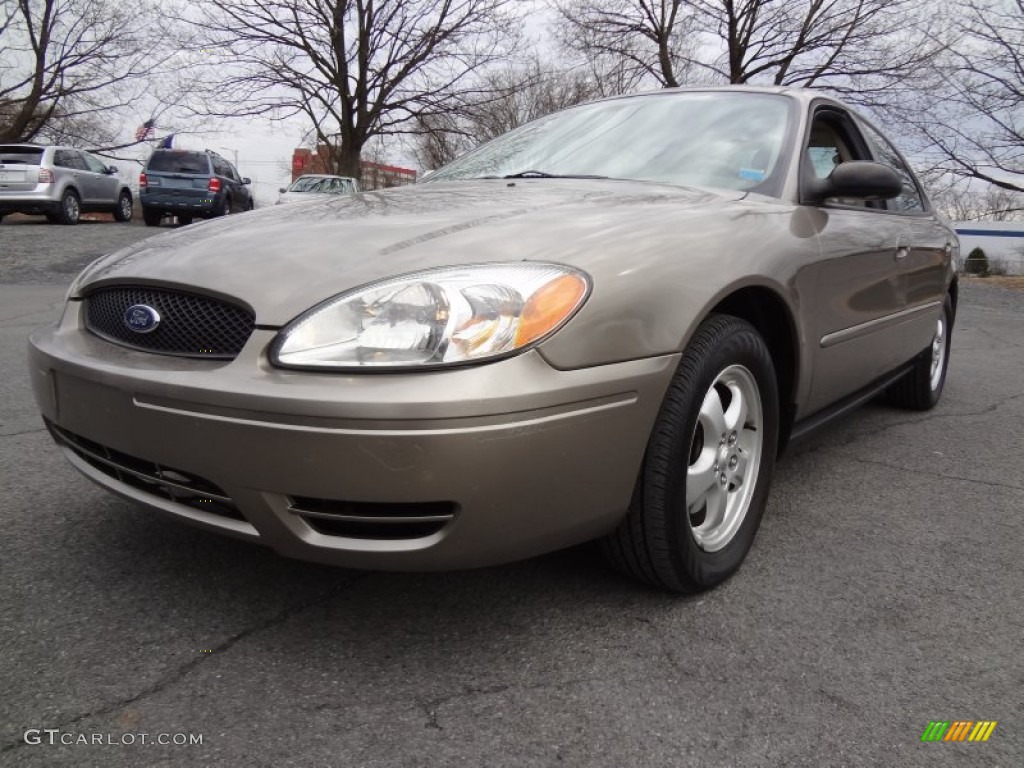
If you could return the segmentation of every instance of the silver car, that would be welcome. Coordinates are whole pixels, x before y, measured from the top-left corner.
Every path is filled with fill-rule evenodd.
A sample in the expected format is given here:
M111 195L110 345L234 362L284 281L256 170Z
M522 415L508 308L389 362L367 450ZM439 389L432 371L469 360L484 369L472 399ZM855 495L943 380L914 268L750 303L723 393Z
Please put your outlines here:
M118 222L126 222L131 219L133 210L133 195L127 183L119 177L119 170L89 153L72 147L26 144L0 145L0 221L6 214L15 213L45 216L52 223L77 224L83 212L110 212Z
M429 569L483 566L598 539L611 564L665 590L690 591L713 587L737 570L750 548L766 506L776 458L789 442L877 393L910 410L933 408L943 392L957 300L956 234L933 208L902 157L876 127L842 103L812 90L733 88L664 91L582 105L520 127L438 170L427 183L264 210L151 239L96 262L73 283L61 319L30 338L30 370L36 400L56 441L75 468L105 488L197 526L268 545L285 555L359 568Z
M279 188L279 197L276 204L280 204L312 199L325 195L347 195L359 193L360 189L358 181L351 177L317 174L307 174L299 177L288 187Z

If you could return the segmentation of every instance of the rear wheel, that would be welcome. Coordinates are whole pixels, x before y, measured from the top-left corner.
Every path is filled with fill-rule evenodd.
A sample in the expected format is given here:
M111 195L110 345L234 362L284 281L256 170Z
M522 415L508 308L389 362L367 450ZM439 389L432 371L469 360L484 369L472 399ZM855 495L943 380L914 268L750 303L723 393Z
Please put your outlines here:
M229 215L232 211L231 206L231 202L229 197L225 196L222 202L215 215L219 217Z
M711 316L699 327L677 370L654 428L628 514L617 530L601 542L606 558L621 571L653 585L676 592L696 592L719 584L737 570L749 550L765 508L776 455L779 415L777 387L772 359L760 334L747 322L728 315Z
M74 190L69 189L64 192L61 201L61 206L57 216L57 222L64 225L74 225L78 223L80 219L81 209L80 200L77 194Z
M133 202L131 194L125 190L119 197L117 205L113 212L114 219L119 222L127 222L131 220L133 211Z
M949 360L949 356L954 317L951 297L947 295L943 305L941 317L937 320L931 344L914 359L912 370L888 389L889 401L900 407L915 410L929 410L937 404L943 391Z
M151 227L155 227L159 226L163 217L162 212L144 208L143 211L143 218L146 225Z
M178 216L177 218L179 225L187 225L191 224L193 220L193 216Z

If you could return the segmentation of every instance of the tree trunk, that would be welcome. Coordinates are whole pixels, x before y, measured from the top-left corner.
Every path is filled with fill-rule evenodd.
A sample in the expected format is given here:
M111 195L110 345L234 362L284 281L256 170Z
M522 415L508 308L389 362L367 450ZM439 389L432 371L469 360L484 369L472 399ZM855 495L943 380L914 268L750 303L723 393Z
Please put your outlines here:
M335 174L361 179L361 156L362 144L356 141L343 139L334 149L333 160L335 167Z

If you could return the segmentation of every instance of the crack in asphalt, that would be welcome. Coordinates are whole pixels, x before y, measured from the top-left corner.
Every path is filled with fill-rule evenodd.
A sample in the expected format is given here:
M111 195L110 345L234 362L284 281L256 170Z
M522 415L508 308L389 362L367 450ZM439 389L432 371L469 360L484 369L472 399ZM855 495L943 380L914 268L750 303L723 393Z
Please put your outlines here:
M45 427L43 428L37 428L15 432L5 433L0 432L0 438L15 437L25 435L38 433L47 431Z
M906 473L951 480L957 480L977 484L1019 491L1024 491L1024 486L1020 486L975 478L971 478L940 472L934 472L926 470L892 464L885 461L866 459L852 454L841 452L835 452L834 454L858 463L879 466Z
M543 690L560 690L591 682L599 682L608 678L590 677L582 677L568 680L524 685L511 683L501 683L490 686L475 687L471 686L447 695L424 700L418 700L417 703L427 716L427 721L424 727L443 731L443 727L438 721L438 709L454 701L473 698L479 696L491 695L511 690L525 692Z
M331 589L319 596L287 606L271 616L230 636L206 653L200 654L167 673L154 683L135 694L100 706L94 709L63 721L52 727L63 730L90 718L110 714L161 692L181 681L208 659L226 652L240 642L268 629L281 625L291 618L344 592L371 575L364 573L355 576L341 586ZM23 739L0 745L0 755L26 745Z

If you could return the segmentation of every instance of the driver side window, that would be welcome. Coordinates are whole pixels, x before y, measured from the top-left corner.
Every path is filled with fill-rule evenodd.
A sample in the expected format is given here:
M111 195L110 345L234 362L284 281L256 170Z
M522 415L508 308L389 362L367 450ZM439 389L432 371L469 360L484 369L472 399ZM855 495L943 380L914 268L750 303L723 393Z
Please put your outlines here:
M848 119L842 112L832 109L819 109L814 115L804 159L806 166L817 179L827 178L835 167L845 162L869 159L863 143ZM874 209L880 208L878 204L860 199L842 198L829 198L825 204Z

